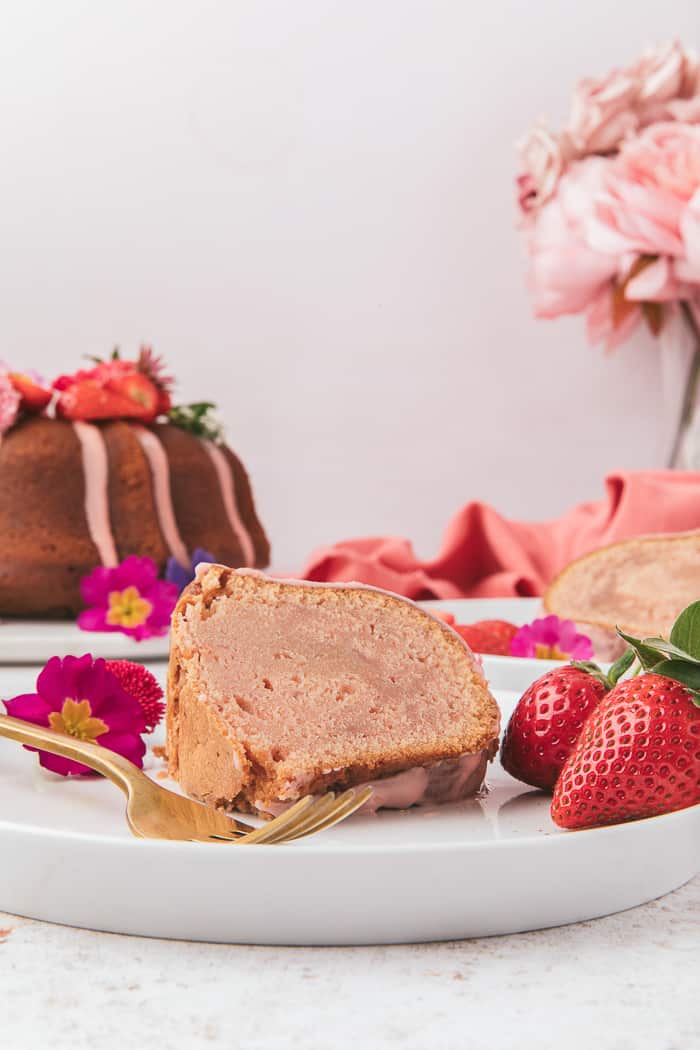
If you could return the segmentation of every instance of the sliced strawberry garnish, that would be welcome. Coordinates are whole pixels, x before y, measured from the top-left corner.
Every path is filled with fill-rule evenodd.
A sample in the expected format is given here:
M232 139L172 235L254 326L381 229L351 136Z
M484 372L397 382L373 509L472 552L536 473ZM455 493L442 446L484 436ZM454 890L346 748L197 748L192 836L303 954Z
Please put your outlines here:
M109 379L106 385L109 392L125 398L133 404L135 410L132 415L145 421L153 421L159 413L161 400L160 392L149 378L140 372L133 372Z
M123 394L108 388L93 380L85 380L71 386L60 394L56 407L57 415L63 418L72 420L133 419L149 422L154 418L153 412L141 402Z
M10 372L9 378L14 388L21 396L21 409L29 413L41 413L49 403L53 395L51 390L43 387L32 377L22 373Z
M91 370L90 377L106 384L113 380L122 378L137 373L137 368L134 362L123 360L120 358L110 358L109 360L98 362L95 367Z
M169 392L164 389L158 389L158 396L157 415L167 415L172 407L172 400Z
M86 380L95 379L95 368L87 370L83 369L71 374L61 374L52 382L52 388L61 392L73 386Z
M52 387L61 393L56 412L62 417L77 420L119 418L137 419L147 423L169 412L172 406L170 394L171 378L163 374L163 364L150 350L143 348L137 362L121 360L117 351L107 360L97 362L93 368L58 377Z
M474 652L492 655L510 655L510 642L518 630L517 626L503 620L485 620L469 624L458 624L453 627L467 643Z

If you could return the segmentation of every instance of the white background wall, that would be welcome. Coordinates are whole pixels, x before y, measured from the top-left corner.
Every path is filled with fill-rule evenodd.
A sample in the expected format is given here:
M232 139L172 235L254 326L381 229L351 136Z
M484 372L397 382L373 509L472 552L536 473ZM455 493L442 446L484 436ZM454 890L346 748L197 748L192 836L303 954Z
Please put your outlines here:
M53 373L78 366L80 355L151 342L173 362L184 399L215 398L228 422L229 436L250 467L280 567L294 568L316 544L353 535L389 532L411 535L424 556L435 552L447 517L470 497L488 499L506 513L534 518L558 514L574 501L599 495L605 471L661 465L670 427L659 400L659 349L640 339L607 360L586 345L581 318L549 323L531 320L512 202L513 143L540 112L561 119L574 79L633 59L644 45L676 36L700 44L698 0L497 0L475 3L464 0L269 0L224 2L21 0L0 12L0 358Z

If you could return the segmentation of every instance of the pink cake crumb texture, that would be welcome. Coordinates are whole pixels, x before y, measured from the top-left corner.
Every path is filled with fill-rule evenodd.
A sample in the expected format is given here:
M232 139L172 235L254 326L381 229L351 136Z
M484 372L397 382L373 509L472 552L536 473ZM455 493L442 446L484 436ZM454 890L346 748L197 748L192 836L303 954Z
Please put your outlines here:
M194 583L183 593L174 613L168 695L168 746L170 771L186 791L212 804L268 809L307 794L374 781L413 771L391 795L405 805L477 791L499 733L499 711L465 643L448 627L407 600L372 588L349 585L318 585L268 579L259 573L202 565Z

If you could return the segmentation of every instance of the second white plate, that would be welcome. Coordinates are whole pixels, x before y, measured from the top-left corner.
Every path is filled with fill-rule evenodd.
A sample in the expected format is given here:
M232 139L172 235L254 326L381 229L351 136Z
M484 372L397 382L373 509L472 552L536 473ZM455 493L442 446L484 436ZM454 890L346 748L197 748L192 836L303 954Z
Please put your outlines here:
M53 656L80 655L90 652L93 656L109 659L127 659L139 662L167 659L169 652L169 636L155 637L139 642L119 632L88 632L80 630L74 621L10 620L0 620L0 665L43 664Z
M458 623L470 624L480 620L505 620L519 626L530 622L537 617L545 615L540 598L489 598L485 599L463 599L439 600L420 603L427 609L439 608L453 614ZM559 661L487 655L482 655L485 674L490 684L494 689L512 690L521 692L550 669L560 665Z

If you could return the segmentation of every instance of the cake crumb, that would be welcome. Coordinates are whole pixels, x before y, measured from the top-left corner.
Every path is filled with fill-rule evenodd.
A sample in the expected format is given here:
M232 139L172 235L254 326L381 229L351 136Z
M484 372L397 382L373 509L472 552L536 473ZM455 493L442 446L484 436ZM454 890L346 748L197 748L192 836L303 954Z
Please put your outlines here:
M151 748L152 753L155 757L160 759L166 762L168 758L166 746L161 745L156 745Z
M5 942L9 937L13 931L13 928L2 928L0 931L0 944Z

